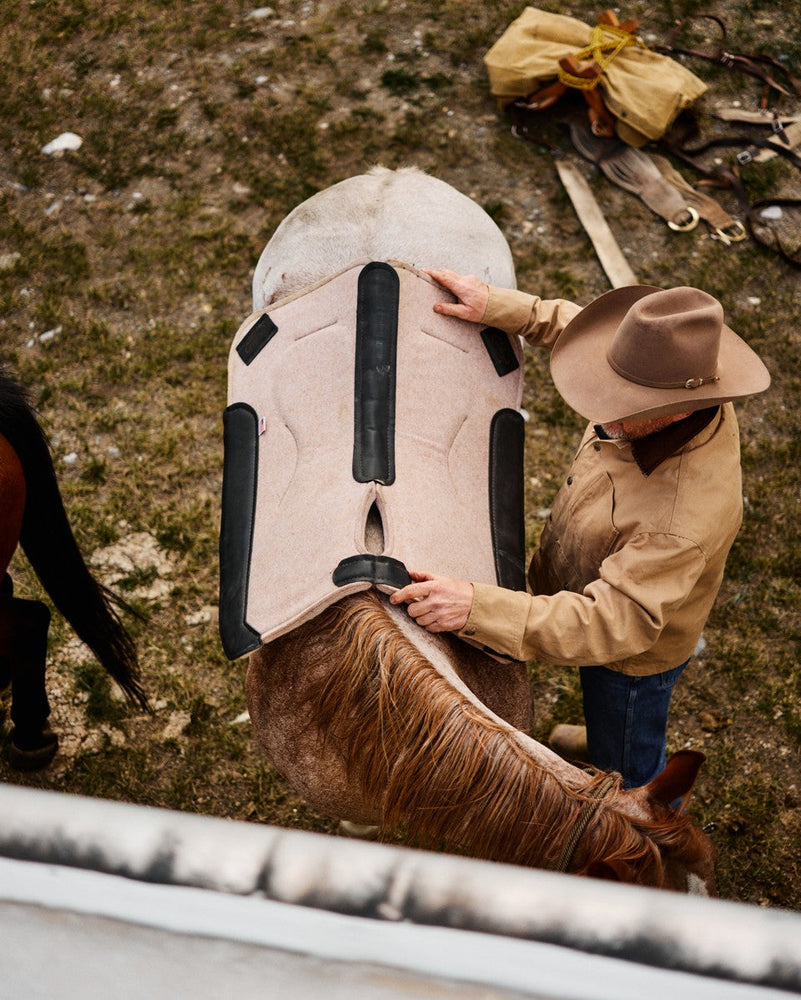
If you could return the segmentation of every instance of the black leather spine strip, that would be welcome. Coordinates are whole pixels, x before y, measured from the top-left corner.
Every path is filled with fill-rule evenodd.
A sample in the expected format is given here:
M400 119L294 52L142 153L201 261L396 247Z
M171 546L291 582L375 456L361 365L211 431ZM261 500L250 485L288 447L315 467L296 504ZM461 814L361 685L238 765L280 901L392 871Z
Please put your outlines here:
M507 333L497 328L488 327L481 331L482 340L499 377L503 377L519 368L519 363Z
M237 352L244 363L249 366L260 352L270 341L277 332L277 326L268 314L263 314L248 331L236 347Z
M491 531L497 582L499 586L514 590L526 590L523 463L524 453L524 420L518 410L506 408L496 412L490 425L489 471L489 503Z
M375 585L391 586L398 589L412 583L411 578L404 564L393 558L381 555L361 554L342 559L332 574L332 581L340 587L356 582L369 582Z
M220 577L219 627L223 648L229 659L234 660L260 646L260 634L245 622L255 516L258 458L258 418L253 408L244 403L234 403L224 412L224 451L221 522L219 547Z
M384 262L371 262L361 270L358 281L356 326L353 475L356 482L378 482L389 486L395 480L395 410L396 364L399 293L399 278L394 268Z

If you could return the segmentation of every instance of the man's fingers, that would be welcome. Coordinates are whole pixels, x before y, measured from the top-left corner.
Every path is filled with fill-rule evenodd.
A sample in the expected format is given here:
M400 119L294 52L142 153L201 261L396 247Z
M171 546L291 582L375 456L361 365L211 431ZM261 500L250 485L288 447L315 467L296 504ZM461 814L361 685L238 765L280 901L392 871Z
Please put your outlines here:
M409 585L396 591L390 595L390 602L394 604L419 602L427 596L430 589L425 582L417 582Z

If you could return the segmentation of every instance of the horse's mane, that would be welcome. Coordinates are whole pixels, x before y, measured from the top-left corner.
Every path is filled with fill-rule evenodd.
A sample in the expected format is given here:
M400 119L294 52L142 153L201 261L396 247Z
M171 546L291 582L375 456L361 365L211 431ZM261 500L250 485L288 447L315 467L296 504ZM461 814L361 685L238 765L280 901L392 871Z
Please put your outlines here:
M446 845L476 857L553 869L578 817L606 776L603 772L588 773L586 788L575 792L527 753L512 731L484 712L451 684L397 627L373 591L330 607L313 622L309 632L298 630L297 641L304 643L303 658L324 657L327 666L309 694L309 706L322 733L346 754L349 771L381 806L380 826L386 832L403 825L413 841L429 846ZM612 790L599 806L577 848L573 870L586 871L597 863L626 866L633 881L660 886L663 877L662 852L686 847L689 817L665 810L665 820L637 821L614 808L622 793L619 775ZM315 643L314 636L325 635L325 642Z

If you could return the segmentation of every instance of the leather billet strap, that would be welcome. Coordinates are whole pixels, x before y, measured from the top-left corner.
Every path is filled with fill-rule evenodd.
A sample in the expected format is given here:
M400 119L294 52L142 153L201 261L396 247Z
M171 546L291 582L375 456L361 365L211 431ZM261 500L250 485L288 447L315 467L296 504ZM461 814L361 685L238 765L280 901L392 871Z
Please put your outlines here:
M755 150L771 150L801 171L801 155L781 142L741 135L715 139L690 147L673 142L664 145L672 155L688 164L711 182L723 187L730 187L738 200L748 233L758 245L775 253L792 266L801 268L801 258L797 246L789 250L783 245L780 233L768 224L760 214L765 207L772 206L798 209L801 213L801 199L789 198L763 199L751 204L740 176L740 171L756 160ZM739 150L732 165L717 163L708 168L699 158L707 151L732 147Z
M801 81L792 75L782 63L772 57L762 54L749 55L731 52L723 43L726 39L727 31L724 21L715 15L707 14L697 14L677 22L666 44L662 46L655 46L655 51L672 56L676 54L699 58L727 68L735 69L760 80L769 88L787 97L798 98L801 94ZM713 50L679 47L677 43L686 26L696 19L711 22L718 26L721 34L721 44ZM781 75L783 82L777 80L775 75Z

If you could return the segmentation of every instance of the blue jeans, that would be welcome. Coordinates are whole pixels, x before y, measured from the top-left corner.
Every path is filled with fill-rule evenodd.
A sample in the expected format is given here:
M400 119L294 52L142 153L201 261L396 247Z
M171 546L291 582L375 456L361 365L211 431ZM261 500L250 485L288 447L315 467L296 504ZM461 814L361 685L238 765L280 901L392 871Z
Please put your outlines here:
M690 659L678 666L659 674L641 677L625 675L602 666L580 667L589 760L595 766L606 771L616 771L622 774L625 788L637 787L646 783L662 771L666 763L666 730L668 711L674 686Z

